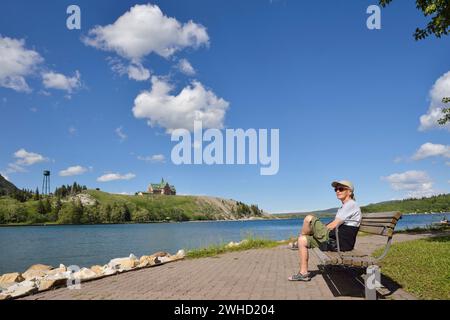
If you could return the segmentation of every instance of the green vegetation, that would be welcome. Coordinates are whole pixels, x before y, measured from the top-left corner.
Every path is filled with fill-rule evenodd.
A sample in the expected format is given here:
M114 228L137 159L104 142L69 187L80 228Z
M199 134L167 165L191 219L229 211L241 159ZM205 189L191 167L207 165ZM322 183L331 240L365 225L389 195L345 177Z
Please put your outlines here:
M0 176L0 196L10 194L19 191L16 186L7 180L1 175Z
M425 17L431 16L431 20L424 29L417 28L414 34L415 40L420 40L425 38L433 34L439 38L443 35L447 35L449 33L450 19L450 2L447 0L416 0L416 8L422 11ZM380 5L384 7L391 3L393 0L379 0Z
M0 224L40 224L44 223L57 224L89 224L112 223L139 223L173 221L236 219L262 216L262 211L255 205L249 206L243 203L230 200L209 197L150 195L138 196L110 194L96 190L86 190L86 187L75 183L71 186L63 186L57 189L54 196L47 196L39 195L38 190L25 198L16 199L10 196L0 196Z
M225 243L213 245L206 247L198 249L187 251L186 257L191 259L209 257L215 256L221 254L228 252L241 251L252 249L263 248L272 248L278 246L282 244L286 244L288 242L282 242L250 236L242 240L240 244L236 246L229 246Z
M440 237L436 237L405 242L393 245L389 252L388 256L382 261L382 273L395 281L399 284L407 291L422 299L439 299L446 300L450 299L450 235ZM374 256L380 256L382 249L375 251Z
M370 204L361 208L363 213L372 212L399 211L403 213L415 213L438 212L450 212L450 194L443 194L441 195L433 196L428 198L424 197L420 199L408 199L384 202L379 203L375 204Z
M443 118L439 119L438 122L440 125L444 125L448 122L450 122L450 108L447 108L443 107L442 110L443 116L444 114ZM450 103L450 97L445 97L444 99L443 97L442 103L446 104Z

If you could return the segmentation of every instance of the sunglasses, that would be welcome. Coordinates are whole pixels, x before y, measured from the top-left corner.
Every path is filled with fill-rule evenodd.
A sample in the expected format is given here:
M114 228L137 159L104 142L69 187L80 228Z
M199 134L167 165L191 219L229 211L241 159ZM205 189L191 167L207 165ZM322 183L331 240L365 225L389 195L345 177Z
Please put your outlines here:
M338 187L334 189L335 192L339 192L337 191L342 192L345 190L348 190L348 188L342 187Z

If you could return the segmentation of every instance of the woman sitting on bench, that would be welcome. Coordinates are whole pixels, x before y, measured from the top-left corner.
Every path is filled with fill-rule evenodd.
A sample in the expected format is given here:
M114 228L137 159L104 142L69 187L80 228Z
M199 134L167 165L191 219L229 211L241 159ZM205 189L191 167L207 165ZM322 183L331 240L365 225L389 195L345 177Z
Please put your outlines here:
M335 228L339 227L339 239L340 251L348 251L353 250L362 216L360 208L355 200L353 184L349 181L336 181L331 184L336 193L337 198L342 202L342 206L338 210L335 219L330 223L326 225L321 222L317 217L310 215L305 217L301 233L297 242L300 260L300 271L287 279L291 281L310 281L311 277L308 271L308 248L318 247L323 251L337 251Z

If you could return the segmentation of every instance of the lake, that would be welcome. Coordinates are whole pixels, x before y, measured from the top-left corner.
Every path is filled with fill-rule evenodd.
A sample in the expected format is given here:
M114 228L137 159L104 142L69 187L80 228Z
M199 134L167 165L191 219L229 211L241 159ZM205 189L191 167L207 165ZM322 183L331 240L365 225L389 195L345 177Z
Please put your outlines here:
M152 254L158 251L166 251L172 254L176 253L179 249L189 249L202 247L215 243L234 241L239 241L249 235L259 236L276 240L282 240L298 234L301 223L300 219L278 220L227 221L139 224L111 225L55 226L0 227L0 275L9 272L23 272L31 265L39 263L57 266L61 263L67 265L77 265L81 267L89 267L96 264L102 265L108 263L112 258L128 256L131 252L137 256ZM440 221L444 214L415 215L403 216L397 226L398 230L426 226ZM321 220L326 223L332 219L325 219Z

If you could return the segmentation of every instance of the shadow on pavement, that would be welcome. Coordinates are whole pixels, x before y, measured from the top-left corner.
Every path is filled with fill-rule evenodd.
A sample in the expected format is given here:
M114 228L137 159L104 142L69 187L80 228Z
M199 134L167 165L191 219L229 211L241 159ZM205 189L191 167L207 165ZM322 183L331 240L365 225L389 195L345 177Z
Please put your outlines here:
M334 297L341 297L365 298L365 289L364 284L365 268L347 268L336 266L331 266L325 267L321 266L319 269L326 283ZM402 289L400 285L390 278L385 276L382 273L381 278L381 282L383 287L378 290L378 299L389 299L398 289Z

